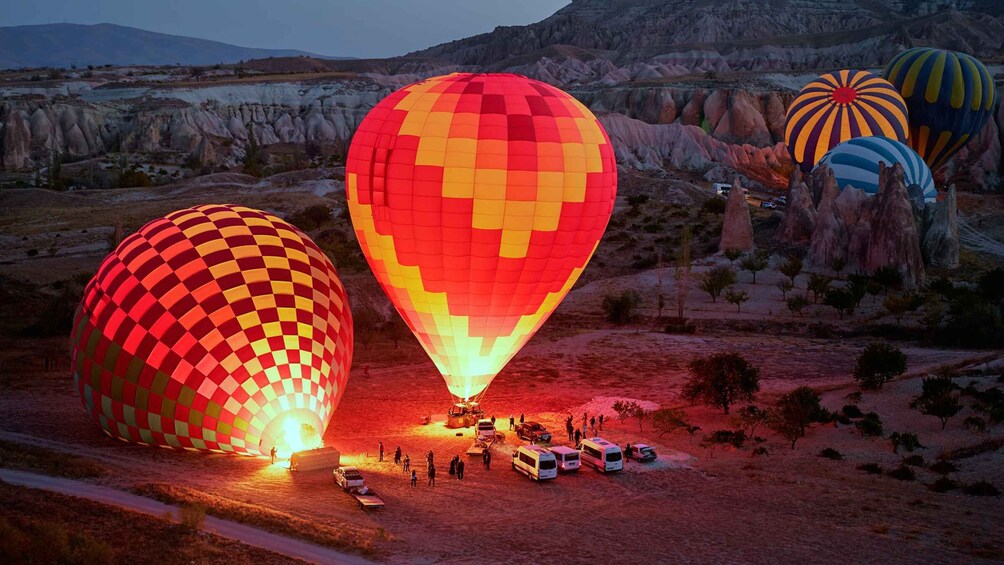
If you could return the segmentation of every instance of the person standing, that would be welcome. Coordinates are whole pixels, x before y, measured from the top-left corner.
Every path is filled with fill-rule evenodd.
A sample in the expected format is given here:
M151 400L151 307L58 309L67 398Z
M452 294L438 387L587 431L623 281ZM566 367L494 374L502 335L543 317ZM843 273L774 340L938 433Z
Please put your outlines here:
M594 436L596 432L596 421L595 417L591 417L590 420L590 428L593 432Z
M512 415L510 415L509 422L509 430L513 430L515 429L514 416Z
M496 418L494 414L493 414L490 419L493 426L493 428L496 422Z
M403 470L406 474L410 469L410 457L407 455L404 456L403 465Z
M384 447L382 441L381 442L380 440L378 450L379 448L379 462L383 462L384 452Z
M463 479L465 464L463 460L458 460L457 465L457 477L458 481Z
M570 420L566 422L566 430L568 437L568 441L572 441L573 439L573 427Z
M574 433L574 440L577 446L580 442L581 438L581 434L579 430L577 428Z
M398 446L395 451L394 462L395 465L399 465L401 463L402 451L400 447L401 446Z
M413 470L411 472L411 486L414 487L417 485L417 472Z
M484 464L486 470L490 470L491 456L491 455L490 451L486 449L484 452L483 456L483 460Z
M434 454L432 450L430 450L427 455L427 466L432 466L434 463Z
M271 450L270 451L271 459L271 463L274 464L276 459L277 451L275 446L272 446Z
M603 429L603 426L604 418L603 414L600 414L598 420L599 425L599 429L602 433Z
M583 420L582 428L585 429L587 425L588 420L587 413L584 412L583 415L582 422Z
M435 481L436 471L435 466L430 464L428 472L428 477L429 479L428 486L435 486Z
M524 414L521 413L519 420L519 424L522 425L524 424Z
M448 470L450 476L451 476L455 475L457 467L457 458L455 457L450 460L449 472Z
M625 456L627 461L630 461L634 450L631 444L629 442L626 446L625 452Z

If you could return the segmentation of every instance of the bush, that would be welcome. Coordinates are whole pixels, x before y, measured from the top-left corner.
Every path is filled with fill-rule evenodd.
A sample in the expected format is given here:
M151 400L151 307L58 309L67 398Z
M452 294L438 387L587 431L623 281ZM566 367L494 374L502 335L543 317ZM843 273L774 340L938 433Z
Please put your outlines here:
M673 432L680 429L686 430L691 426L688 420L685 411L681 408L666 408L657 410L652 413L652 423L655 430L659 432L660 437L665 434Z
M757 250L744 256L740 261L740 268L751 273L752 277L752 281L755 285L757 272L765 270L769 264L769 252L762 250Z
M723 409L724 413L728 415L730 406L740 402L752 402L760 388L759 381L760 371L737 352L715 354L708 357L699 357L692 360L688 366L691 375L684 385L682 391L682 397L692 401L697 401L709 406Z
M923 392L910 403L910 407L918 409L922 414L938 417L942 424L941 429L945 429L948 419L956 415L963 407L959 395L956 391L957 387L950 376L938 376L923 379Z
M894 453L898 454L898 450L901 448L908 452L912 452L919 448L923 450L924 446L919 441L919 439L917 435L913 433L907 433L893 432L890 437L890 441L893 447Z
M698 278L698 288L708 293L712 298L713 302L716 302L718 298L725 289L736 283L737 279L735 270L727 266L721 265L713 268Z
M899 348L883 342L876 342L868 345L858 358L854 372L854 378L864 390L881 389L884 383L907 371L907 361L906 357Z
M924 467L925 462L921 455L912 455L903 459L902 464L904 465L916 467Z
M902 286L903 280L903 276L901 272L897 267L890 265L878 268L873 272L872 277L875 281L887 289L898 288Z
M641 302L641 298L639 294L631 288L618 294L607 294L602 301L602 308L610 322L620 325L628 324L637 317L637 310Z
M957 472L958 470L957 466L952 463L948 461L939 461L933 464L929 468L929 470L935 473L946 475L953 472Z
M819 454L819 456L825 458L838 461L844 459L841 453L835 449L831 448L824 448Z
M905 481L912 481L916 480L916 475L912 468L902 465L901 466L888 472L887 475L898 480Z
M180 518L183 525L193 530L197 530L202 528L207 510L205 505L197 503L191 504L184 504L180 506Z
M996 497L1001 495L1000 491L992 484L986 481L978 481L978 482L966 485L962 487L962 491L967 495L974 496L992 496Z
M791 442L791 448L795 448L797 440L804 436L807 428L811 423L820 421L822 413L819 394L809 387L803 386L793 390L779 398L771 417L770 427L782 437Z
M867 463L856 466L858 470L863 471L869 474L882 474L883 470L877 463Z
M966 418L963 422L963 424L966 429L971 431L986 432L987 427L985 419L975 416L971 416Z
M873 412L870 412L864 415L863 419L855 423L858 430L866 437L880 437L883 432L882 424L879 415Z
M849 418L859 418L863 417L863 413L858 406L852 404L850 405L846 405L840 410L844 415Z
M954 480L943 476L935 480L929 487L933 491L937 493L944 493L958 488L958 483Z

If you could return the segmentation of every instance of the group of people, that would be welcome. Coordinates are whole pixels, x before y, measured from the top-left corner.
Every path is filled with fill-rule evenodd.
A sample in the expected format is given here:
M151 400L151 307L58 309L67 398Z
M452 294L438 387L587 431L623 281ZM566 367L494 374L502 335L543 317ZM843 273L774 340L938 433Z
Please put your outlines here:
M602 431L604 419L603 413L598 416L589 417L587 413L583 413L581 429L576 427L573 422L573 417L570 413L566 419L566 430L568 437L568 441L578 445L583 438L589 437L589 435L596 436L598 431Z
M514 415L510 415L509 420L509 430L516 430L516 421ZM522 425L524 422L524 414L520 414L519 419L519 425ZM493 417L493 425L494 423L494 415Z
M402 453L402 450L399 445L394 452L394 464L402 466L402 471L406 474L410 474L410 478L411 486L417 486L417 471L411 467L410 456ZM465 472L466 465L459 455L455 455L450 461L449 472L449 476L454 476L459 480L463 480ZM436 470L434 462L434 453L431 449L426 455L427 465L428 486L435 486ZM491 458L491 453L488 449L484 449L482 456L482 460L486 470L490 470ZM378 444L379 461L382 462L384 455L384 446L381 440Z

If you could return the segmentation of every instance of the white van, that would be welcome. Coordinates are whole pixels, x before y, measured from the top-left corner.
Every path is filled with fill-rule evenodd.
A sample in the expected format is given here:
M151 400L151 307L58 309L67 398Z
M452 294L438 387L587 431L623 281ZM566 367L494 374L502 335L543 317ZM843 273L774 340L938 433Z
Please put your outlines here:
M476 425L476 437L483 437L486 439L493 439L495 435L495 429L494 425L490 419L479 419Z
M569 447L563 446L550 447L549 451L555 456L559 471L566 472L577 471L580 467L580 456L579 451Z
M534 445L524 445L516 449L513 453L512 465L514 470L524 473L530 478L538 481L557 478L557 464L555 455L544 448Z
M601 472L608 472L619 471L623 469L623 454L621 448L617 445L598 437L581 440L579 450L582 464L592 465L597 470Z

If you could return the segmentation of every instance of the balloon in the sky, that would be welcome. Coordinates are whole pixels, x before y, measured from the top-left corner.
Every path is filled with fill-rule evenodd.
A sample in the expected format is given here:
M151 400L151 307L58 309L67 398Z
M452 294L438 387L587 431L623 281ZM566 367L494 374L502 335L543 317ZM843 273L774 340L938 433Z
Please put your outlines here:
M857 137L882 136L905 142L909 134L907 106L893 85L870 72L857 70L843 70L823 75L804 86L789 108L786 117L785 141L792 158L804 172L809 172L826 152L841 142Z
M981 62L966 54L931 48L912 48L894 57L885 68L884 77L896 87L906 101L910 117L910 146L936 171L970 139L978 133L990 117L996 100L995 84L992 76Z
M149 223L125 239L105 260L88 285L75 317L71 339L74 380L86 410L111 437L150 445L246 454L265 454L274 446L286 453L318 443L343 392L352 355L352 319L344 290L329 259L306 235L273 215L239 206L207 205L178 211Z
M578 278L593 253L608 223L616 193L615 155L605 131L589 110L569 95L547 84L510 74L456 74L428 79L402 88L373 107L353 137L346 168L347 203L358 240L378 281L443 375L452 394L461 400L476 400L499 371L545 321Z
M836 146L821 158L817 166L825 164L832 169L838 185L841 189L850 186L860 189L870 195L877 194L879 187L879 164L884 162L887 167L896 164L902 165L904 172L904 180L911 198L931 202L936 201L936 190L933 176L930 169L917 153L903 143L883 137L876 136L851 139Z

